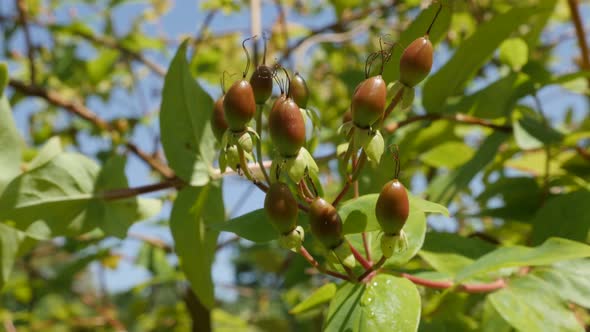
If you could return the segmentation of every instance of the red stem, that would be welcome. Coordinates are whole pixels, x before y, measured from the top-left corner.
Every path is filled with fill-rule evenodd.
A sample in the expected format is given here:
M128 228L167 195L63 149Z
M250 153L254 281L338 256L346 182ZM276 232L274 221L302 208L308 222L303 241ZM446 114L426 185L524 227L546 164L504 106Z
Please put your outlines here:
M465 284L461 284L457 286L458 290L469 293L482 293L491 292L496 290L501 289L507 286L507 284L504 279L499 279L489 283ZM418 285L430 288L437 289L448 289L453 287L456 285L451 281L438 281L430 280L414 276L403 272L401 276L409 280Z
M363 232L362 234L362 238L365 251L367 260L370 263L372 263L371 252L370 248L369 248L367 236L366 232Z
M365 269L366 270L372 269L373 267L371 263L365 259L351 243L348 243L351 250L355 258Z
M377 270L384 264L387 259L385 256L382 256L378 262L365 271L356 281L363 282L370 280Z
M332 271L322 268L315 258L304 248L306 247L301 246L299 252L312 266L322 273L324 273L343 280L350 281L350 279L348 276Z

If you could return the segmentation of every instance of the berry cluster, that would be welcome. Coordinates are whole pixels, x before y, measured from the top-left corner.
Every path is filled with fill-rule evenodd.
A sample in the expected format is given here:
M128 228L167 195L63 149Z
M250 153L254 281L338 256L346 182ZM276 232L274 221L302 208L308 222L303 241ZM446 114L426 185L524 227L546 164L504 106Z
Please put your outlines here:
M351 269L359 258L355 248L350 245L343 235L343 224L335 206L358 176L366 161L377 166L385 150L383 138L379 130L385 120L398 104L402 111L410 107L414 97L414 86L421 82L430 72L433 60L433 46L429 39L429 32L440 11L441 6L424 36L417 39L404 49L399 64L400 78L388 87L381 75L385 64L390 58L393 46L385 50L380 39L381 50L368 56L365 66L365 79L358 84L351 98L350 119L343 124L340 130L348 141L348 147L342 158L343 165L349 168L341 194L331 203L320 196L318 176L318 168L313 158L306 148L306 117L312 117L307 107L310 93L305 81L299 74L290 75L286 69L278 65L266 66L266 53L248 81L247 77L250 61L245 43L253 38L245 39L242 45L248 59L242 78L234 83L215 104L211 124L214 132L222 147L219 160L223 172L227 166L245 176L267 192L264 204L267 218L280 235L279 241L282 246L296 252L307 251L303 248L304 230L297 224L299 210L307 212L312 236L326 248L328 261L342 266L351 274ZM375 215L382 229L381 246L384 260L408 245L403 229L410 211L408 195L404 186L398 179L400 165L397 150L394 154L396 167L394 179L383 186L375 207ZM274 81L279 86L281 93L275 100L268 113L268 130L275 154L269 175L262 164L260 137L262 133L262 116L264 107L272 95ZM257 161L267 184L256 178L248 168L248 161ZM379 74L371 76L371 66L379 58L381 62ZM247 126L256 115L256 129ZM257 157L252 156L254 140L257 145ZM388 95L394 97L386 109Z

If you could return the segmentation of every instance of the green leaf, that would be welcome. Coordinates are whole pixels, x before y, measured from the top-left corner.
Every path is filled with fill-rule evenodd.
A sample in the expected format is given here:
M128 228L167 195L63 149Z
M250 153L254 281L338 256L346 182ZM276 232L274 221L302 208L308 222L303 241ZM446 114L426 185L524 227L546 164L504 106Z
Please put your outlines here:
M89 79L91 83L96 84L107 78L109 74L113 72L115 66L119 58L119 53L117 50L109 49L101 49L98 54L97 57L85 63Z
M241 237L250 241L258 243L263 243L272 241L278 238L279 234L274 228L268 220L264 209L258 209L232 219L227 222L210 225L211 228L218 231L232 232ZM303 213L298 213L298 225L307 225L307 215Z
M0 222L0 290L8 279L12 271L15 262L17 258L23 255L31 249L38 240L47 240L49 237L49 233L48 229L38 222L32 225L25 231L21 231Z
M562 302L558 295L544 282L540 279L531 275L513 280L509 284L507 288L500 290L489 295L488 299L497 311L507 322L520 331L584 331L583 327L576 319L573 312L567 308L566 304Z
M22 142L15 124L10 106L6 97L0 93L0 193L4 190L5 186L15 177L20 173L21 153L22 155L21 148ZM0 76L2 76L1 71Z
M476 238L472 238L464 237L458 234L453 233L435 232L431 231L426 234L426 238L422 249L432 252L443 253L449 253L456 254L473 259L476 259L494 250L495 246L489 243Z
M4 90L8 83L8 69L6 63L2 62L0 62L0 97L4 96L3 95Z
M547 200L541 209L539 209L536 215L531 222L534 226L532 236L532 243L537 244L541 243L551 236L561 237L577 241L585 242L590 228L590 214L586 213L585 209L581 208L590 202L590 191L584 190L580 190L575 192L554 196Z
M417 331L421 312L420 296L415 285L407 279L384 274L379 274L367 284L353 284L347 283L338 290L330 305L323 330L328 332L335 331L402 331L406 332Z
M224 220L225 215L222 200L221 188L219 183L210 182L207 186L198 188L192 187L186 187L179 192L173 206L170 218L170 226L175 245L175 250L180 262L182 269L191 285L191 289L203 304L209 308L213 307L215 303L211 273L211 267L215 254L218 232L213 230L211 226Z
M45 220L54 235L73 234L91 230L94 226L85 222L84 210L93 195L93 182L99 170L98 165L91 160L81 155L70 153L63 153L54 157L49 161L22 174L9 183L0 199L0 219L15 221L16 228L23 230L37 220Z
M486 206L489 201L494 198L501 198L503 202L503 206L492 208L483 208L478 215L517 220L529 220L537 211L541 205L543 192L535 179L531 177L504 177L499 179L495 182L487 184L485 189L476 199L481 206Z
M450 214L445 206L429 201L417 196L410 195L411 204L421 210L425 213L434 213L443 215L449 218Z
M288 312L291 314L297 315L308 311L316 308L330 301L334 296L336 294L337 288L336 284L332 283L328 283L317 289L308 297L293 308Z
M528 45L523 39L519 38L509 38L502 42L499 48L499 60L511 67L511 69L515 71L519 71L528 61Z
M105 164L105 168L101 171L95 162L80 154L61 152L59 141L51 140L28 166L28 170L10 182L0 199L0 220L13 220L17 229L23 230L36 221L44 221L51 230L53 235L78 235L99 227L108 235L124 237L131 223L159 212L162 203L157 200L139 200L135 198L120 200L104 200L103 190L124 188L128 186L124 171L125 158L117 156Z
M524 266L531 266L548 265L556 262L579 258L590 257L590 246L578 242L557 238L550 238L540 246L532 248L520 246L506 247L497 249L483 256L457 274L456 280L460 282L478 275L504 268Z
M538 13L541 9L534 7L514 7L506 12L495 16L479 26L475 33L466 40L458 47L453 56L443 67L426 81L423 91L423 104L428 112L440 112L448 97L461 92L464 85L482 66L492 55L501 42L507 38L532 16Z
M459 168L453 171L449 174L439 176L433 180L427 190L431 199L444 205L448 205L457 193L469 185L474 176L478 173L492 161L496 155L498 149L503 142L507 139L508 135L501 132L495 132L487 137L471 160Z
M449 141L435 146L421 155L421 159L424 163L437 168L444 167L452 169L457 167L463 164L473 157L474 153L473 149L463 142L453 141ZM448 156L453 156L452 158Z
M588 278L590 271L590 260L586 259L578 259L569 261L555 263L550 267L545 267L534 269L534 275L541 279L551 286L564 301L575 303L586 308L590 308L590 278Z
M185 41L179 48L172 62L165 78L160 115L160 126L162 145L169 164L179 177L195 186L204 186L209 180L209 169L214 158L215 150L215 140L209 120L213 109L213 102L211 98L197 83L190 74L189 67L185 57L188 41Z
M453 277L461 270L473 263L473 260L464 256L452 253L444 253L430 252L425 250L421 250L419 254L421 258L425 261L435 270L446 274Z
M517 108L512 114L513 131L516 142L521 149L525 150L541 148L545 145L558 143L563 139L563 135L547 125L543 124L541 120L533 115L533 111L525 108Z
M590 275L590 260L586 259L573 260L555 263L553 266L539 268L534 270L534 275L540 278L553 288L564 301L575 303L586 308L590 308L590 278L587 277Z

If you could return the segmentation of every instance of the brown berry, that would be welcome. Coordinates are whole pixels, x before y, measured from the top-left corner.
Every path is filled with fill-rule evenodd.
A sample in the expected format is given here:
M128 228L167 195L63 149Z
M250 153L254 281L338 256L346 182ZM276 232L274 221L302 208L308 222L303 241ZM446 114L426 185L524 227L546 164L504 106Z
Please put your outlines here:
M225 118L230 129L235 132L239 132L244 130L249 122L255 114L256 110L256 104L252 87L248 81L242 79L242 80L235 82L230 88L225 95L224 102L223 102Z
M225 95L219 98L214 104L213 113L211 117L211 126L214 134L218 141L221 142L223 136L228 127L228 125L225 119L224 109L223 104Z
M400 60L400 82L409 87L413 87L422 81L430 73L433 61L433 46L428 37L428 35L417 39L410 44L404 51Z
M352 97L351 110L353 122L359 127L363 128L367 128L380 119L383 114L386 102L387 90L386 84L380 74L366 79L358 85Z
M287 98L286 100L271 109L269 116L269 130L272 141L281 156L288 157L297 155L300 149L305 143L305 122L298 105L290 98Z
M397 235L406 223L409 213L409 201L407 192L403 184L396 179L395 179L385 184L378 198L375 209L377 219L384 233L390 235Z
M305 80L297 72L291 79L289 85L289 93L291 97L300 108L306 109L309 98L310 93L307 85Z
M268 218L271 223L280 234L286 234L292 231L297 226L298 206L297 202L287 185L282 182L275 182L270 187L266 195L264 203L264 208Z
M272 72L271 68L264 64L258 66L251 76L250 81L254 94L256 104L264 104L268 100L272 93L273 85L273 81Z
M343 242L342 227L342 221L335 208L335 207L325 200L319 197L317 197L312 203L308 212L311 230L312 234L325 246L329 249L333 249L339 246Z

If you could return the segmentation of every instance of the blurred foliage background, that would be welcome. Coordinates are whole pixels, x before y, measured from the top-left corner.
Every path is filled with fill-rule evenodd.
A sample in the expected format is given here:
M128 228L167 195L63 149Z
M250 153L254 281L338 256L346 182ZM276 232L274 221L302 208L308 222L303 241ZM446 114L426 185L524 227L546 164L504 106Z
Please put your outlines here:
M101 164L114 155L125 155L129 185L149 184L172 174L163 160L157 123L163 79L172 56L182 40L190 38L189 65L193 74L215 100L222 93L218 82L223 72L240 73L245 64L240 41L264 30L270 37L266 57L304 75L312 93L309 104L320 114L321 128L311 141L321 170L326 196L334 197L342 184L335 152L344 139L337 133L355 85L363 78L366 55L378 49L379 36L406 46L425 31L433 15L430 1L291 0L239 1L213 0L197 2L162 0L0 0L1 60L8 63L9 79L7 90L19 131L27 144L22 161L31 161L50 137L58 136L66 150L81 152ZM483 248L506 244L536 245L555 235L587 243L590 221L583 208L590 200L590 121L588 115L590 61L584 48L588 24L575 27L572 12L579 14L582 22L590 22L590 7L586 1L546 0L444 0L445 9L430 36L437 43L433 75L418 88L416 102L410 114L395 114L388 125L387 142L400 144L403 182L414 192L449 207L452 217L430 217L425 249L432 251L455 244ZM18 242L18 253L3 249L0 302L0 319L6 331L189 331L277 331L319 331L324 311L320 308L295 317L287 312L327 279L310 273L306 261L278 248L277 243L255 244L224 233L220 236L214 274L218 306L210 312L190 291L178 267L168 226L173 190L148 195L162 204L162 212L116 237L90 233L47 240ZM482 295L457 294L442 297L437 291L423 291L423 331L474 331L492 327ZM224 177L223 194L227 219L261 207L262 195L243 179L231 175ZM392 174L392 160L383 160L379 169L364 168L360 193L377 193ZM401 48L397 48L383 75L388 83L396 79ZM10 227L0 223L2 248L15 248ZM410 270L427 270L432 262L419 255L406 268ZM589 320L587 309L575 307L578 318L587 324ZM260 42L254 51L259 61L263 50Z

